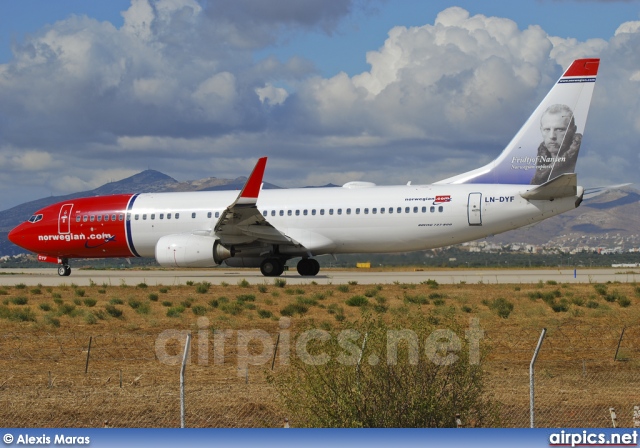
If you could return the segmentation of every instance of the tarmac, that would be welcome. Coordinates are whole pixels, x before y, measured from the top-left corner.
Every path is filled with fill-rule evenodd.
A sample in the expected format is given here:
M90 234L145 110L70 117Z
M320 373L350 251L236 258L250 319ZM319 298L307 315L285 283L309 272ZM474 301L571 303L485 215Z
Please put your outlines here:
M298 275L295 270L287 271L279 278L286 280L288 285L315 284L346 284L353 281L359 284L388 284L395 283L418 284L432 279L441 284L529 284L552 281L559 283L601 283L614 282L629 283L640 282L640 268L579 268L575 269L488 269L400 270L363 269L354 270L324 269L315 277L305 277ZM69 285L88 286L93 283L100 285L105 284L116 286L123 284L134 286L141 283L149 285L180 285L189 282L208 282L215 285L225 283L233 286L244 280L252 284L274 284L275 277L263 277L258 269L230 269L224 268L184 270L156 269L127 269L113 270L73 269L69 277L58 277L56 267L50 268L18 269L0 269L0 286L12 286L17 284L50 286Z

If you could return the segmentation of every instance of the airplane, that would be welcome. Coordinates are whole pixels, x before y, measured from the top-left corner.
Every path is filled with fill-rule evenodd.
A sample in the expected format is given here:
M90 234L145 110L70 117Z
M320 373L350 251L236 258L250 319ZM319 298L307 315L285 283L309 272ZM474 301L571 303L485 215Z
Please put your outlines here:
M599 59L575 59L519 131L496 159L483 167L426 185L379 186L363 181L348 182L341 187L302 189L261 190L267 157L260 158L239 194L233 191L121 194L68 200L40 209L8 234L10 242L39 255L37 260L58 264L59 276L70 276L69 260L76 258L154 257L161 266L179 268L207 268L225 264L231 267L259 267L264 277L281 276L287 260L298 257L297 270L301 276L316 276L321 268L315 257L326 254L407 252L436 248L474 240L532 224L578 207L583 200L585 189L577 184L575 167L599 66Z

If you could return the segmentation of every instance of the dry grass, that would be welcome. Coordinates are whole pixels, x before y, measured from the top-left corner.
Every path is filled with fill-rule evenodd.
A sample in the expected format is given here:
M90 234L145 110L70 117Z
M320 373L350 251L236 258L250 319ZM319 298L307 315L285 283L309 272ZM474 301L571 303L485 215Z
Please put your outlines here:
M604 288L586 284L476 285L399 284L387 285L276 285L270 281L262 285L195 285L170 287L139 285L135 287L96 285L85 287L0 287L0 395L2 402L0 418L6 426L102 426L107 419L111 426L138 427L179 426L178 366L162 364L156 357L155 340L165 329L192 330L194 345L187 378L187 422L189 426L279 426L286 414L271 387L265 381L264 370L271 368L271 360L239 372L236 339L230 337L225 345L223 366L216 362L213 331L262 330L276 339L282 313L291 314L291 352L294 356L296 330L310 325L324 329L336 329L368 312L398 319L416 313L426 313L443 322L452 317L466 323L469 318L478 318L484 333L483 343L491 346L489 357L482 362L488 375L489 392L502 404L504 426L526 426L528 422L528 366L542 327L549 329L536 369L539 423L552 426L606 426L609 406L617 407L620 423L630 423L629 403L640 404L634 374L640 364L640 289L634 284L609 284ZM500 317L499 298L514 306L506 318ZM180 357L181 347L176 341L166 347L169 354ZM622 328L627 328L617 357L623 361L613 361ZM252 340L249 355L259 354L264 347ZM93 338L88 374L85 370L89 337ZM276 371L287 367L276 358ZM362 303L366 298L367 306L350 306L346 303Z

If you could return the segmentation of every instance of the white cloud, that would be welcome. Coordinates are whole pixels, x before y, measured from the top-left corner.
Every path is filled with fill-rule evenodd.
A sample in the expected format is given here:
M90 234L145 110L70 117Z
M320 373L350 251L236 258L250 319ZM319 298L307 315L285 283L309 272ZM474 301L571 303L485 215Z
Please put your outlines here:
M584 161L578 165L581 180L616 183L635 180L640 125L639 67L634 56L640 48L640 22L625 22L611 39L579 40L548 35L540 25L521 29L511 19L470 14L460 7L447 8L423 26L397 26L365 56L371 68L352 77L343 72L329 78L318 76L312 62L299 55L283 62L271 57L255 61L253 51L291 34L291 29L321 29L331 34L359 3L349 0L334 2L309 0L306 10L293 0L277 1L224 0L209 3L192 0L132 0L121 28L85 17L71 17L41 30L15 46L15 59L0 66L0 170L4 179L13 168L31 172L30 182L41 187L45 195L92 187L106 178L152 167L182 180L211 176L230 177L247 174L257 156L271 156L265 180L284 186L367 180L380 184L433 181L483 165L499 153L571 61L582 56L603 58L583 145Z

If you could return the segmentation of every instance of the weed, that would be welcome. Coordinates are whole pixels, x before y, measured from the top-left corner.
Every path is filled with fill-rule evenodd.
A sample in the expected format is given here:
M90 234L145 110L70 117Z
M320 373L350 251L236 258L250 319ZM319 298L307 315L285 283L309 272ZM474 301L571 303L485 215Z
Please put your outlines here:
M52 308L50 304L46 303L40 303L39 306L40 309L46 312L51 311Z
M340 292L345 293L349 292L349 286L347 285L341 284L343 285L338 285L337 290Z
M369 304L368 299L364 296L363 296L357 295L359 296L354 296L350 298L345 301L346 305L354 307L361 307L365 306Z
M85 296L85 290L83 289L75 289L75 292L74 292L76 296L83 297Z
M154 293L150 293L148 296L148 299L151 301L156 302L160 299L159 298L158 294Z
M196 305L191 308L191 309L194 315L201 316L202 316L206 315L207 309L205 306L201 305Z
M265 319L273 317L273 313L271 311L260 309L258 309L257 312L258 316L261 318Z
M266 293L267 291L267 286L263 284L257 286L259 292L262 293Z
M205 294L210 290L211 284L212 283L206 282L202 282L198 284L196 288L196 292L200 294Z
M162 306L167 307L171 307L173 305L171 301L164 301L160 304L162 304Z
M123 311L115 306L111 304L105 306L105 309L107 313L111 316L115 318L121 318L123 315Z
M251 284L245 279L243 279L238 282L238 286L243 288L247 288L251 286Z
M276 287L283 288L286 286L286 280L284 279L283 279L278 278L274 279L274 284Z
M149 286L145 283L143 282L136 285L136 288L143 289L145 289Z
M498 298L489 303L489 307L496 312L498 316L505 319L509 317L510 313L513 311L514 307L513 303L504 298Z
M28 301L27 297L22 296L18 296L11 299L10 302L16 305L26 305Z

